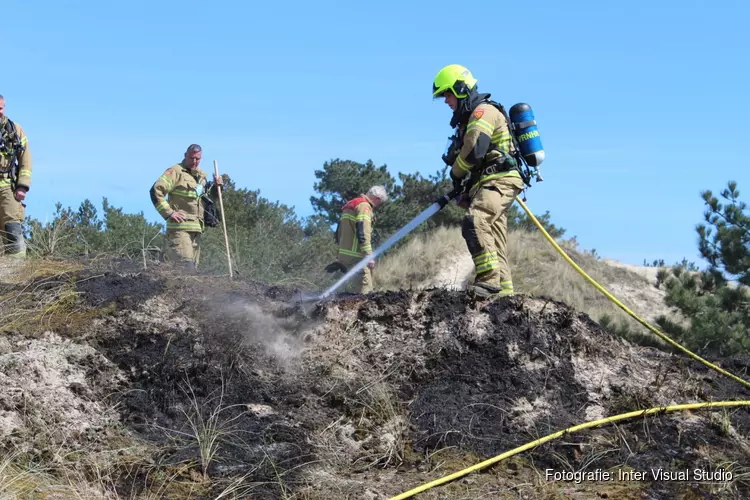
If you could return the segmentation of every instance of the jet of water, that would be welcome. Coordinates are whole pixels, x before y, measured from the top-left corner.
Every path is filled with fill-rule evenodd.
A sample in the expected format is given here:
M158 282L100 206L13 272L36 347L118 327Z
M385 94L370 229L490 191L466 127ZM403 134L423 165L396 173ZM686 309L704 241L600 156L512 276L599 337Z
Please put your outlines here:
M458 190L454 190L440 198L418 215L411 221L397 232L391 236L381 245L377 248L369 258L362 259L341 278L318 297L319 300L327 297L333 293L356 274L362 270L368 263L376 258L401 239L412 231L423 222L446 206L450 201L458 196Z

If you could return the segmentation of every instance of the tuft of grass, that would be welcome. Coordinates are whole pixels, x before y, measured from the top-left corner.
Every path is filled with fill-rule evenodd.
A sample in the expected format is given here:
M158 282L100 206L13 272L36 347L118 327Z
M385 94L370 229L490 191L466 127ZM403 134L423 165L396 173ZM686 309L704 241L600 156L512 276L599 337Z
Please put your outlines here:
M41 468L31 466L25 467L20 465L20 451L14 450L3 455L0 459L0 498L19 498L30 494L48 482L48 477Z
M0 255L0 281L4 284L16 285L31 282L39 279L74 273L83 269L81 264L69 260L46 258L36 258L30 257L22 260L17 258Z
M189 447L197 447L203 482L209 482L209 467L214 461L222 442L236 434L234 427L237 420L244 415L241 411L233 417L224 418L224 413L244 406L240 404L230 405L225 404L226 389L225 380L222 375L220 387L212 392L205 399L200 399L196 394L191 383L187 378L180 388L189 401L189 409L179 408L187 422L187 431L168 429L156 426L160 429L174 435L183 440L187 441Z
M373 414L375 422L382 422L380 426L380 455L374 462L386 467L392 463L399 464L404 461L405 445L406 419L401 414L401 409L391 392L382 384L378 384L373 387L368 387L363 395L364 403Z
M717 465L714 470L722 469L731 473L731 478L724 481L720 481L716 486L719 492L728 492L734 495L739 495L740 493L739 489L746 489L750 487L750 467L733 462L722 462ZM739 496L734 497L739 499Z
M362 472L377 466L384 468L403 463L409 452L406 437L408 433L408 413L403 409L386 380L388 373L377 379L370 381L361 387L347 399L347 414L340 417L315 434L312 441L322 462L336 470L354 470Z
M178 485L177 477L182 471L171 474L166 473L165 467L156 466L151 462L148 447L137 445L102 452L87 450L64 451L59 449L52 453L52 458L44 463L36 463L19 450L9 451L0 458L0 499L38 499L67 498L81 500L97 499L106 500L123 500L128 499L151 500L161 499ZM117 492L117 484L124 486L127 481L137 481L138 473L145 473L147 486L143 489L141 484L131 484L134 488L128 497ZM179 498L192 498L192 495L180 495ZM142 490L137 496L134 490Z
M10 290L0 295L0 331L6 332L25 326L48 326L55 320L79 311L80 307L74 278L64 273L47 277L28 280L19 284Z
M69 450L57 449L42 464L32 460L23 452L17 449L0 455L0 500L67 498L81 500L158 500L170 498L190 499L205 498L211 490L216 493L215 499L231 499L248 498L248 493L257 485L247 480L257 467L242 475L230 477L204 479L201 474L195 472L192 463L167 464L154 462L153 457L165 451L131 438L122 440L122 447L114 445L107 449L98 451L86 449Z

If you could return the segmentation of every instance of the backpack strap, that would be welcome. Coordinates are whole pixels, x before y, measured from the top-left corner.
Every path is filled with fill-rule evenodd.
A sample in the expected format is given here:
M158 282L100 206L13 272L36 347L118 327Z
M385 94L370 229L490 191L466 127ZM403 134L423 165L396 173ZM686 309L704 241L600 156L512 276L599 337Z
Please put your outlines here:
M18 161L25 148L22 143L20 136L13 121L7 118L5 123L0 130L0 154L4 154L10 156L10 161L7 168L0 171L0 173L5 174L9 172L13 172L10 178L15 179L17 176Z

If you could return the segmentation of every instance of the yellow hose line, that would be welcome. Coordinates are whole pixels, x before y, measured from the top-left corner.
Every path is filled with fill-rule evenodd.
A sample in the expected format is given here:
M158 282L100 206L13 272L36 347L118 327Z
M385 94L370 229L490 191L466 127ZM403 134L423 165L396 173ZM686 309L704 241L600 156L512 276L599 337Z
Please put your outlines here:
M568 434L594 427L627 419L661 413L706 408L723 407L750 406L750 399L741 401L728 401L685 404L662 407L656 407L648 409L634 411L584 423L556 432L484 461L457 472L425 484L391 498L388 500L402 500L408 498L432 488L449 482L473 472L494 464L512 456Z
M496 463L517 454L563 436L567 434L609 423L627 419L659 413L705 408L744 406L750 406L750 400L684 404L639 410L602 419L591 421L568 428L549 435L457 472L413 489L391 498L388 500L402 500L408 498L432 488L446 483ZM614 303L632 317L652 332L690 357L697 360L720 373L750 388L749 382L709 362L676 342L637 315L592 278L574 262L549 234L530 210L520 198L515 198L536 226L564 259L585 279Z
M665 334L638 316L602 286L592 278L569 257L566 253L549 234L534 215L520 198L516 197L516 200L536 226L564 259L582 276L592 285L614 303L646 328L667 342L692 358L724 375L750 388L750 382L747 381L731 373L704 359L673 340Z

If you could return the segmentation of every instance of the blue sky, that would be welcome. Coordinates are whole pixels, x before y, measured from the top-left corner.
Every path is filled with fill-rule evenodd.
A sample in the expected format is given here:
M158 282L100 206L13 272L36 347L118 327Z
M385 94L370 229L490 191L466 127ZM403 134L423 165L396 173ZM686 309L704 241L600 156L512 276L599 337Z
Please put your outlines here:
M34 159L33 185L27 199L28 214L42 220L52 215L56 200L75 208L87 197L100 207L102 197L130 212L143 211L150 220L159 220L147 196L150 186L167 167L180 160L187 145L196 141L204 147L203 169L210 172L213 160L242 187L260 190L262 196L294 206L300 216L310 215L315 171L333 157L388 165L389 171L433 173L444 166L440 159L450 132L450 111L443 102L431 100L431 81L442 66L454 63L467 65L479 80L479 88L509 107L523 100L534 107L547 157L542 169L545 181L528 190L528 206L538 214L546 211L587 249L595 248L602 256L640 265L644 258L697 259L695 224L702 221L701 189L719 192L730 178L738 181L744 199L750 201L750 177L744 145L749 133L750 42L745 24L750 15L748 1L603 2L599 1L476 2L196 2L192 1L58 2L29 0L13 4L13 16L3 19L4 40L13 40L0 73L0 93L6 97L6 113L27 130Z

